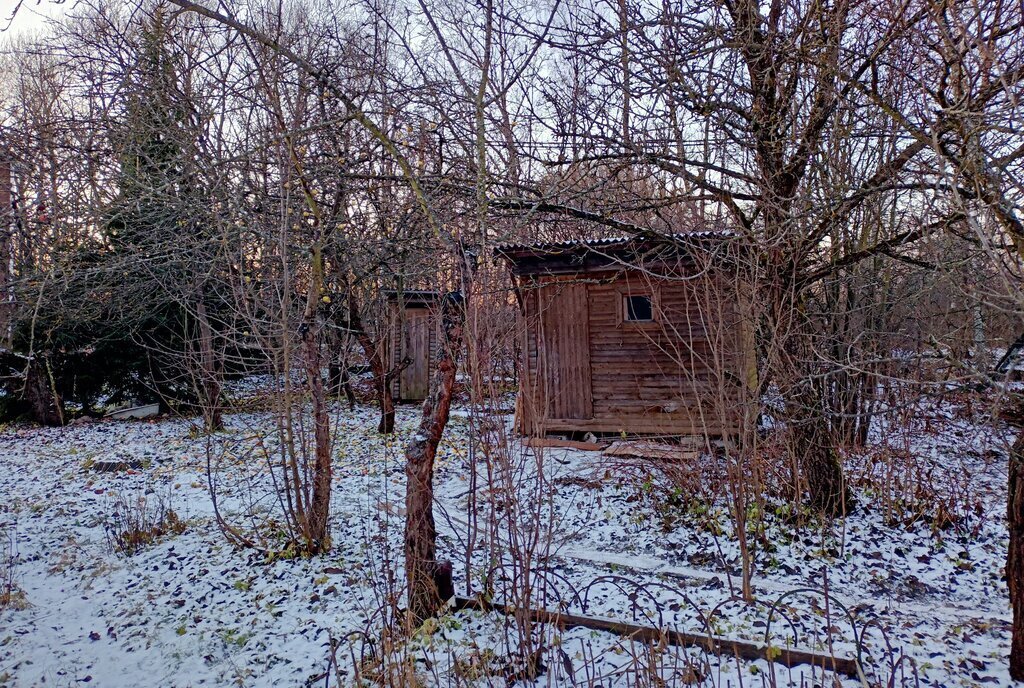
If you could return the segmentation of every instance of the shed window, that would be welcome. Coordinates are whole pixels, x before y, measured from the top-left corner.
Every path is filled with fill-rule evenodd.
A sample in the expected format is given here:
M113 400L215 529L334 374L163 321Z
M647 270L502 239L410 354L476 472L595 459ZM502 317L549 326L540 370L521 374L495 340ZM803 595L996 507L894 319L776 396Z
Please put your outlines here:
M630 322L651 322L654 318L652 299L650 295L626 295L624 298L624 312L625 316L624 320Z

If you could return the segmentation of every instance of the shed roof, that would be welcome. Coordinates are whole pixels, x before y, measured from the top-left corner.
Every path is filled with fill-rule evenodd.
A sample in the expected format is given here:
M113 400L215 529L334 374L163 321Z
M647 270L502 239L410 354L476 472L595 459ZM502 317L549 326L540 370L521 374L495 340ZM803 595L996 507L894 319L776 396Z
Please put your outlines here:
M386 289L381 292L386 295L389 302L400 303L406 308L420 308L427 307L436 303L441 299L444 293L434 290L418 290L412 289L406 290Z
M690 250L700 244L706 245L711 241L737 238L738 234L730 230L705 230L699 231L662 234L652 231L645 231L636 235L582 240L555 241L530 244L504 244L497 247L494 252L495 256L508 261L516 273L554 272L606 268L617 263L650 256L655 253L676 253Z

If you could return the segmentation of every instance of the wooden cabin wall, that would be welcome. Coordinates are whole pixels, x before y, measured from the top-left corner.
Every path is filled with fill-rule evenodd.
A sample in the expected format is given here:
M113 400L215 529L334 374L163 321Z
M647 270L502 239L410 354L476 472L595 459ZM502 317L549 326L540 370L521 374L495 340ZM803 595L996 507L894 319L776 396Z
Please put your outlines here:
M520 408L520 430L533 434L555 431L581 431L725 435L736 431L741 421L752 353L747 332L749 326L739 318L738 296L725 279L706 276L691 280L655 280L637 270L527 279L524 285L525 327L523 393ZM623 322L622 304L625 293L651 294L656 310L656 323ZM585 365L590 373L585 376L573 372ZM578 348L565 344L576 337Z

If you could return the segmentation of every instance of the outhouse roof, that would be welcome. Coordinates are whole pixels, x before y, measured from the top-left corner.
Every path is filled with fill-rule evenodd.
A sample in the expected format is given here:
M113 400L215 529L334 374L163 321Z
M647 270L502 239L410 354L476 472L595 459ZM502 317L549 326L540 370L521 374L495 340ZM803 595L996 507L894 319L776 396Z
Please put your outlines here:
M428 307L438 302L443 297L443 292L432 290L415 290L417 289L403 290L388 289L383 291L389 302L401 302L405 308L419 308Z

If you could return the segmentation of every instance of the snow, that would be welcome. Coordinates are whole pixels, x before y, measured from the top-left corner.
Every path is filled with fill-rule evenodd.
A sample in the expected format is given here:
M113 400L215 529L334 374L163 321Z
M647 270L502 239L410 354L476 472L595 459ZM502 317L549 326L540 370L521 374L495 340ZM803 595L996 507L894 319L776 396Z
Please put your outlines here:
M279 559L230 545L216 527L206 473L207 451L216 458L219 505L231 520L244 511L274 515L267 474L254 450L261 442L273 452L274 418L265 411L228 415L226 432L207 439L188 420L106 421L57 429L9 427L0 432L0 522L17 535L16 581L27 605L0 611L0 686L268 686L335 685L372 670L358 658L380 648L382 623L398 608L404 495L403 444L416 430L419 407L400 407L395 438L377 436L375 408L335 409L336 440L331 553L322 557ZM866 506L835 525L794 527L781 516L767 515L766 536L775 549L758 549L753 605L738 600L740 552L725 503L668 509L617 463L595 452L471 443L469 409L456 408L440 451L435 480L440 554L455 563L456 589L464 593L470 504L475 498L478 532L468 577L478 592L487 580L496 600L513 594L529 555L536 605L610 619L667 626L784 646L800 645L853 657L861 638L866 677L873 682L929 686L1008 685L1009 610L1002 569L1006 548L1004 510L1007 430L988 420L981 404L969 410L962 399L948 398L889 418L893 426L879 429L870 449L847 458L851 476L868 475L881 448L904 448L917 458L936 494L972 504L968 515L948 529L936 529L926 520L888 519L875 494L861 496ZM668 685L833 685L819 670L715 657L701 650L643 646L606 633L545 627L536 631L549 649L537 685L633 686L651 665ZM400 648L424 685L491 685L488 674L507 672L521 637L515 619L502 615L462 611L450 614ZM171 507L187 526L128 557L113 552L105 526L119 503L141 499ZM116 473L91 472L90 461L112 458L141 459L143 469ZM534 547L520 536L529 522L545 533ZM836 677L839 686L861 685L855 678ZM475 464L477 492L469 490Z

